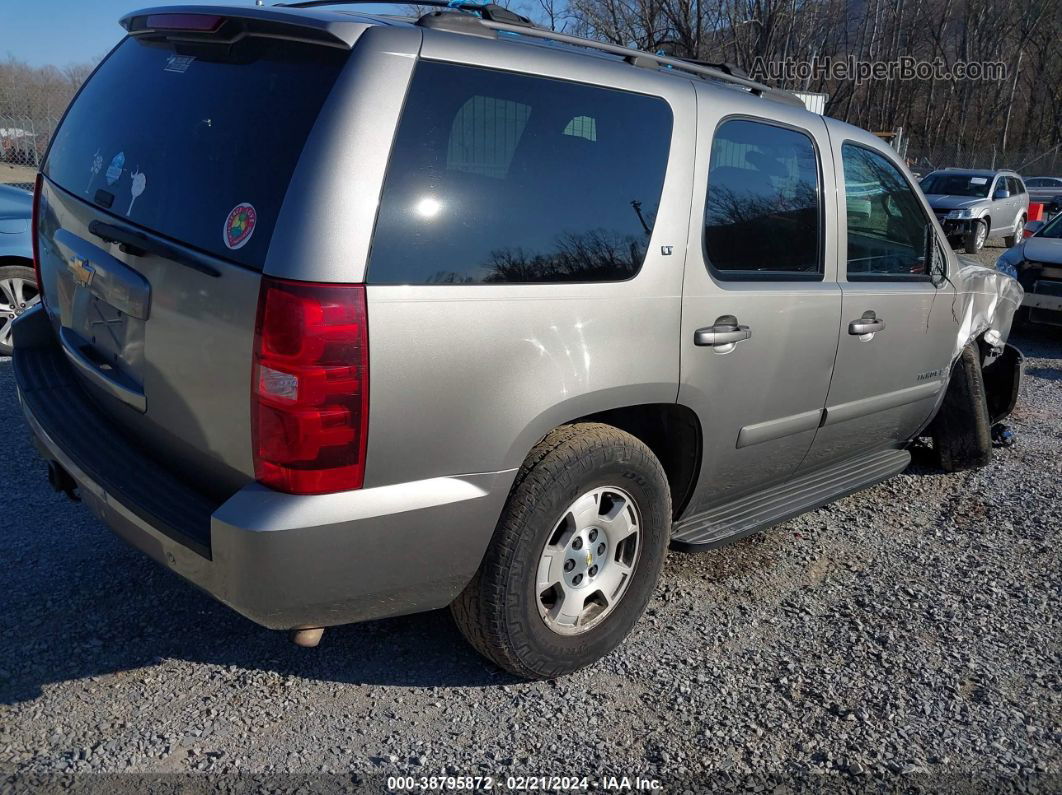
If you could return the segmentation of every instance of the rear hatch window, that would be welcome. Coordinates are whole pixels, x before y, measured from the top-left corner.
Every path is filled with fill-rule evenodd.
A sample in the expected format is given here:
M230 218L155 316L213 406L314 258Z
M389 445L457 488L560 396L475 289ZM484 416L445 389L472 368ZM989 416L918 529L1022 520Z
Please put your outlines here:
M255 269L261 270L280 207L303 145L349 52L307 43L248 37L229 44L177 44L128 38L115 49L77 97L56 136L45 167L45 175L56 184L113 215L200 250Z

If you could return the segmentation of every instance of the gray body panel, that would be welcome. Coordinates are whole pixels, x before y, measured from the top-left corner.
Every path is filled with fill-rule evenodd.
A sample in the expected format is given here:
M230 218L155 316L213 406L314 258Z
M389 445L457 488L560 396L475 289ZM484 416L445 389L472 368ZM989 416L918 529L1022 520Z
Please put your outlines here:
M696 126L694 94L691 83L568 53L550 53L543 48L425 31L422 56L510 69L655 94L666 100L675 114L670 159L647 259L634 279L614 283L392 286L370 285L367 289L370 334L371 394L366 485L375 485L446 474L517 468L534 444L556 426L591 413L622 406L675 402L679 375L678 335L684 251L693 178L685 165L693 155ZM672 246L673 255L663 255L662 246Z
M116 423L141 440L144 451L224 493L210 521L210 560L194 553L146 522L77 466L27 409L44 455L71 471L93 509L124 538L255 621L271 627L321 626L444 606L470 581L486 549L518 468L536 442L558 425L610 409L676 402L697 414L702 436L699 478L679 525L695 535L698 515L713 523L740 512L727 506L758 504L752 493L791 481L812 484L817 468L833 467L837 489L868 483L902 465L904 455L892 454L925 426L939 404L951 364L964 345L992 327L1005 339L1022 290L1011 278L987 269L960 265L935 221L950 283L847 283L844 186L839 146L854 139L894 160L890 149L868 133L732 87L567 48L451 33L315 11L240 9L241 15L320 16L353 50L299 158L262 269L266 276L335 283L362 283L392 139L418 58L465 63L604 86L661 97L672 108L674 124L661 202L643 267L630 281L605 283L367 286L371 400L364 490L318 496L281 495L254 483L250 436L251 359L260 274L217 260L218 279L154 255L132 257L88 233L89 221L103 215L86 202L50 185L42 266L52 327L85 336L92 327L84 306L94 297L123 308L124 335L107 352L131 389L142 390L143 407L84 371L80 378ZM720 119L737 115L798 127L812 136L820 157L824 220L821 282L719 282L706 267L703 244L704 204L712 137ZM694 345L695 332L730 314L754 333L728 351ZM125 296L77 283L77 258L88 259L129 288ZM889 322L867 341L848 334L848 323L870 308ZM819 486L802 491L808 506L831 496ZM859 473L858 455L874 470Z
M701 419L704 440L699 483L686 513L691 514L770 482L784 479L795 471L812 444L829 385L837 341L840 295L836 281L836 241L827 236L821 249L826 268L822 282L719 281L708 271L703 234L711 134L725 118L739 116L766 120L791 126L811 136L820 155L823 185L833 186L835 177L824 120L815 114L741 94L721 103L710 86L698 86L701 139L695 163L695 182L683 298L682 348L683 369L678 401L694 410ZM725 315L736 316L738 323L749 326L753 336L730 349L696 346L694 333ZM827 219L836 213L836 192L823 190L824 214Z
M252 347L260 274L213 258L210 263L222 274L216 278L154 254L133 257L88 231L91 221L111 221L108 215L45 181L41 242L41 275L48 314L67 354L84 375L85 383L108 414L194 479L231 492L252 479L249 405Z

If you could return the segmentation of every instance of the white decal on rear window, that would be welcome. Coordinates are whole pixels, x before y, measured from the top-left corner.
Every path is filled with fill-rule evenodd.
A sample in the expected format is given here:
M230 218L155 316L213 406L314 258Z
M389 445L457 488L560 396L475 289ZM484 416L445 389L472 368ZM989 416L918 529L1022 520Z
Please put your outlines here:
M146 187L146 176L138 169L131 174L132 180L131 192L132 196L127 212L127 216L130 214L134 204L139 195L143 193Z
M109 186L118 181L124 169L125 157L124 152L119 152L113 158L105 174L107 183Z
M231 210L226 219L223 229L223 239L226 246L231 250L235 250L244 246L251 239L257 219L255 208L249 203L244 202L237 205Z
M195 56L183 55L171 55L166 60L163 71L181 74L187 71L192 62L195 60Z
M85 190L86 195L87 194L92 184L102 167L103 163L103 158L99 149L97 149L92 161L90 168L90 178Z
M970 183L976 185L983 185L987 183L987 178L983 177L971 177Z

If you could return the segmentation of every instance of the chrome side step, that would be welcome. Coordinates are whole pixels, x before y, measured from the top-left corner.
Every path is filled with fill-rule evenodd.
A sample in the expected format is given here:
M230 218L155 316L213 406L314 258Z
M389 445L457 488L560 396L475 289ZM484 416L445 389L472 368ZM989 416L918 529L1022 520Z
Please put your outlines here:
M805 474L793 480L750 494L681 520L673 525L672 544L681 549L705 549L728 543L875 484L903 471L912 459L907 450L885 450L858 457Z

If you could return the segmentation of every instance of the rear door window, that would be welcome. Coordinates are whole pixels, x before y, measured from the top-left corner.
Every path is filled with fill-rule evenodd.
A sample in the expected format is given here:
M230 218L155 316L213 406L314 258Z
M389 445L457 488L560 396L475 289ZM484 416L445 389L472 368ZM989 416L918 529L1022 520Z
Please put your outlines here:
M712 142L705 215L705 239L707 259L715 277L725 279L819 279L822 273L820 249L821 203L817 152L810 136L794 129L751 120L731 120L719 125Z
M126 38L104 63L76 98L55 138L43 172L59 186L115 216L201 250L258 269L262 267L276 218L303 145L348 53L338 49L282 40L248 37L228 45L200 45L188 50Z
M643 263L660 199L671 139L672 113L664 99L565 81L424 60L417 67L389 163L368 271L370 284L455 284L618 281L634 277Z

